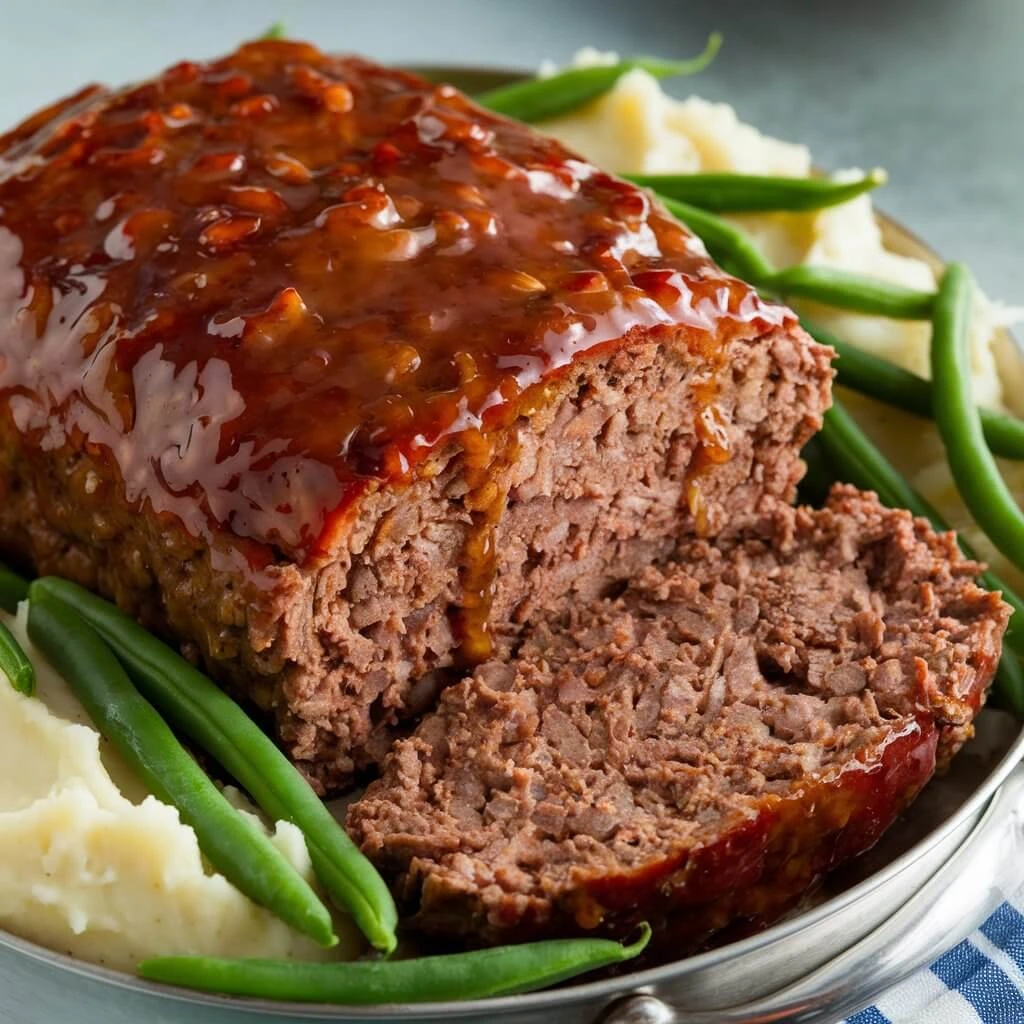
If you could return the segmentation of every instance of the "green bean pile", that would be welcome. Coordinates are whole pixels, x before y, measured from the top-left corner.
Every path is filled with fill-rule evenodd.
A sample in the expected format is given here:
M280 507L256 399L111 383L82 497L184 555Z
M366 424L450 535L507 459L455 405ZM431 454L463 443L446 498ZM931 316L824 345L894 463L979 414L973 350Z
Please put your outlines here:
M27 696L31 696L35 688L35 673L33 665L11 631L4 623L0 623L0 669L8 678L14 689Z
M170 724L218 762L239 783L271 820L289 820L303 832L316 875L329 896L348 911L371 944L385 953L393 952L396 942L397 911L387 885L326 808L322 801L265 732L223 691L179 655L114 606L69 581L46 577L31 584L32 598L45 598L80 616L109 645L143 695L166 717Z
M218 763L271 819L292 821L304 835L318 881L331 902L348 911L371 944L386 957L396 946L397 913L387 886L294 767L244 711L205 676L114 606L68 581L45 577L30 584L0 565L0 607L12 613L27 599L29 636L67 680L102 734L112 742L156 795L175 806L194 830L206 858L242 891L302 933L327 946L336 942L330 910L259 830L233 808L181 744L171 727ZM838 352L838 383L937 423L960 494L982 529L1013 562L1024 569L1024 518L999 474L992 454L1024 460L1024 421L975 407L971 398L967 340L972 284L965 267L950 265L936 293L910 289L830 268L804 265L777 270L745 231L717 215L724 212L808 211L843 203L884 183L884 172L875 171L849 182L726 174L634 175L631 180L652 190L726 269L781 298L802 298L860 313L933 322L931 383L806 324L812 334ZM324 964L189 957L155 958L140 964L140 973L150 980L235 995L356 1005L477 998L530 991L638 956L651 938L647 925L630 945L602 939L558 940L416 959ZM877 492L883 502L927 518L941 531L949 526L874 447L838 402L825 416L823 429L807 448L805 491L821 497L837 478ZM630 69L642 68L659 78L696 73L708 65L721 43L716 33L700 55L686 62L638 58L607 66L569 69L545 79L521 82L488 92L477 100L498 113L532 123L566 114L605 93ZM985 573L982 585L1001 592L1014 609L996 684L1003 703L1024 720L1024 603L992 573ZM33 667L9 630L0 623L0 668L21 693L33 693ZM280 38L284 29L275 24L266 37Z

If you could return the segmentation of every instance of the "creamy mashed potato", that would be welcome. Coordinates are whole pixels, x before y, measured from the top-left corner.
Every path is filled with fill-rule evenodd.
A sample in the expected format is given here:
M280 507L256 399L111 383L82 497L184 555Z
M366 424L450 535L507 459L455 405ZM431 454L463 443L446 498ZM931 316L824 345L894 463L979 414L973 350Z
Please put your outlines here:
M808 148L768 137L742 121L730 106L693 97L679 101L667 95L653 77L638 68L622 77L609 93L576 113L546 123L543 127L598 165L619 173L682 173L722 171L803 177L811 174L812 158ZM777 268L810 262L871 275L921 290L935 287L935 272L926 261L887 249L868 194L839 206L807 213L748 214L732 218L753 236ZM979 533L962 504L951 479L938 435L929 423L844 392L843 396L866 430L892 460L1009 582L1024 588L1024 578ZM1024 414L1024 363L999 329L1017 318L1017 311L1003 308L978 293L972 323L972 360L974 395L981 404ZM930 325L852 314L804 302L799 310L848 342L863 347L922 376L929 376ZM1024 494L1024 463L1006 463L1003 470L1014 493ZM577 63L612 63L616 55L587 50L577 55ZM849 171L838 174L839 179L858 173Z
M4 616L37 667L38 693L30 699L12 690L0 672L0 927L55 950L114 967L133 969L142 957L165 954L285 957L316 960L352 957L361 949L361 940L346 918L338 922L339 946L327 952L293 931L205 866L193 830L181 822L175 809L146 794L128 767L90 725L88 717L68 687L27 640L23 621ZM271 839L308 879L313 876L303 837L293 824L278 823Z

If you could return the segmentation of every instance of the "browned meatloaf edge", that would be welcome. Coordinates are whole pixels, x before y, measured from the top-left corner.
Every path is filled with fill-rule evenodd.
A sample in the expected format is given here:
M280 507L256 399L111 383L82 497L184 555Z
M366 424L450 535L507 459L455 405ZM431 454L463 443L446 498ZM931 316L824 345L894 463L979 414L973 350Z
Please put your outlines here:
M966 741L997 664L1009 606L973 582L979 566L961 558L952 534L936 535L924 521L882 507L874 496L838 486L822 511L778 505L716 540L684 540L672 562L640 571L620 598L568 603L564 617L536 625L510 661L491 661L448 691L411 737L397 742L378 781L349 809L348 828L386 875L415 928L494 943L543 935L602 932L623 937L640 920L652 922L677 954L737 919L771 920L828 869L870 847L931 776Z

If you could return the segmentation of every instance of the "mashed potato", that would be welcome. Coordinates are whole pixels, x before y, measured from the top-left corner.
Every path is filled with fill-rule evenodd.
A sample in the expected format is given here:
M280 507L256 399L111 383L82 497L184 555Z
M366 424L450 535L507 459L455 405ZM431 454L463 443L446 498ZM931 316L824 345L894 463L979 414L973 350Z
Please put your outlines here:
M340 946L327 952L295 932L205 867L193 830L181 823L176 810L145 794L129 768L100 737L69 688L26 639L23 623L4 616L31 656L38 673L37 696L28 698L12 690L0 672L0 927L55 950L115 967L133 969L141 958L161 954L199 954L334 959L357 955L362 942L347 920L338 922ZM271 839L304 875L313 877L302 834L289 823L278 823Z
M682 173L720 171L803 177L811 174L812 156L806 147L776 140L743 123L730 106L693 97L681 101L668 96L653 77L639 69L623 76L608 94L576 113L549 122L543 127L598 165L620 173ZM771 261L779 268L806 262L868 274L912 288L932 289L936 276L927 261L888 249L867 194L842 205L815 212L744 215L732 218L755 238ZM1024 578L979 533L956 494L936 430L924 421L846 393L842 396L869 434L911 480L1013 585L1024 588ZM974 393L979 403L1024 414L1024 363L999 329L1016 319L1016 311L1000 307L978 293L972 325L972 361ZM848 313L806 303L799 310L840 337L923 376L929 376L930 325ZM1006 479L1015 493L1024 494L1024 463L1005 463ZM610 63L617 58L613 55L582 50L577 63Z

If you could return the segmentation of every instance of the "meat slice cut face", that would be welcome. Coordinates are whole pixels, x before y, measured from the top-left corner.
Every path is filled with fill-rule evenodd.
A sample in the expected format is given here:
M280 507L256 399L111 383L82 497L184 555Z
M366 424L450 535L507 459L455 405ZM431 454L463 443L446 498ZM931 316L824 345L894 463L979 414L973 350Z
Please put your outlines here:
M967 737L995 670L1009 608L973 582L978 566L961 558L952 538L849 488L839 487L821 511L778 505L717 539L684 541L672 562L639 572L621 596L573 606L564 617L535 625L508 662L490 661L447 691L412 736L396 743L381 777L349 811L349 829L390 879L418 929L491 942L594 930L622 936L638 921L649 920L681 950L740 918L767 920L792 903L823 872L869 847Z
M798 455L829 401L829 352L802 333L793 314L714 266L698 241L644 192L588 164L552 139L480 109L456 90L353 57L334 57L299 43L263 41L206 64L185 62L123 91L88 89L0 137L0 555L93 587L187 648L224 684L269 712L289 753L324 791L379 762L402 720L431 705L445 669L486 660L493 643L572 596L590 600L689 533L716 534L735 510L754 511L768 498L790 499L802 467Z

